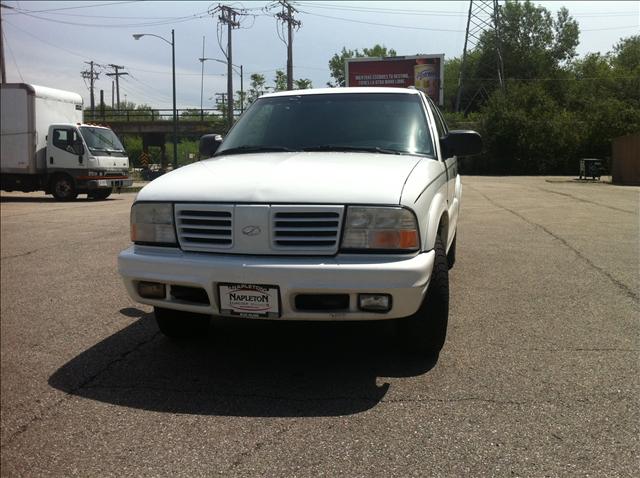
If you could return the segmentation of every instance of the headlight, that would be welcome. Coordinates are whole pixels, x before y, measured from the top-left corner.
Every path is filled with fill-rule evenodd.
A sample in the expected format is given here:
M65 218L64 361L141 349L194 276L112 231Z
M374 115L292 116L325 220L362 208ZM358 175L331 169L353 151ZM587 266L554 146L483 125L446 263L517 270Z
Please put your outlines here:
M348 207L341 249L397 250L406 251L414 251L418 249L419 241L417 222L415 216L410 210L398 207Z
M154 243L166 245L174 245L177 243L173 221L173 209L172 204L166 203L137 203L132 206L131 213L131 240L136 243Z

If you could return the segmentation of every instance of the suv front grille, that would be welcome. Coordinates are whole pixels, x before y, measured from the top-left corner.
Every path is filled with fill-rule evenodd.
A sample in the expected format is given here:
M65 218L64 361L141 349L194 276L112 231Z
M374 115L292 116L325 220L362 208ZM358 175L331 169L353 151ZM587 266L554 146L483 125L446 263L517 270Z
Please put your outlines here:
M343 206L308 206L304 207L272 206L272 246L276 249L282 250L317 251L336 251L338 246Z
M186 250L207 251L214 249L228 249L233 247L233 206L219 205L175 204L176 226L181 247Z
M334 254L338 251L344 206L324 205L310 205L306 206L253 204L186 204L175 204L175 222L180 248L185 251L258 255L321 255Z

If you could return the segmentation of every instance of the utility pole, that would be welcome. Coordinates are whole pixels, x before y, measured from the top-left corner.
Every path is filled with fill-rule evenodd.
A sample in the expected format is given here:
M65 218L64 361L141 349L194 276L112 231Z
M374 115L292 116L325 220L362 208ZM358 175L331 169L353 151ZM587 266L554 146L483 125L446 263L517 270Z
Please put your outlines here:
M201 85L200 106L200 111L201 121L203 121L203 86L204 74L205 42L205 36L203 36L202 55L200 62L201 60Z
M89 65L90 65L90 69L81 72L83 79L89 79L90 85L89 87L90 91L90 109L93 115L95 111L94 83L99 77L99 73L94 71L94 60L89 62L84 62Z
M287 90L293 90L293 28L299 29L301 25L301 21L297 20L293 17L293 13L298 13L298 11L290 4L288 0L278 0L278 4L282 7L282 11L276 14L276 17L282 22L288 24L288 40L285 42L287 47Z
M119 72L120 69L124 69L126 67L113 64L107 65L114 69L114 73L106 73L107 76L115 76L116 89L117 109L120 110L120 100L119 81L119 77L123 75L128 75L128 72Z
M221 24L227 24L227 50L223 52L227 60L227 121L230 129L233 124L234 116L233 93L232 47L232 28L239 28L240 24L237 17L242 14L242 13L226 5L218 5L212 12L212 14L220 12L218 19Z
M100 111L102 120L104 121L105 117L105 111L104 94L104 90L101 89L100 92Z
M113 111L115 105L114 103L115 89L115 84L113 80L112 79L111 103L111 107Z
M470 0L462 62L460 68L457 93L456 98L455 111L459 113L461 100L465 84L468 54L477 46L483 33L488 30L493 30L494 32L497 67L496 76L500 88L504 88L504 72L503 61L501 51L501 41L499 25L499 18L500 8L498 4L498 0ZM470 103L484 89L483 85L478 89L469 102ZM465 109L465 115L467 110L469 105Z
M7 82L6 77L5 57L4 50L4 35L2 27L2 17L0 13L0 58L1 80L2 85ZM0 9L5 8L13 10L14 8L8 5L0 4Z

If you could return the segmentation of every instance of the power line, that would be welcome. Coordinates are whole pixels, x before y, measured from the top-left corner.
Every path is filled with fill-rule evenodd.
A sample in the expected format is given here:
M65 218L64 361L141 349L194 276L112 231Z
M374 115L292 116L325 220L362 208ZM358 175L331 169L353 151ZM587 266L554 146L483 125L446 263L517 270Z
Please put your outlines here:
M350 5L346 5L331 3L318 3L305 1L303 5L307 8L314 8L360 12L376 13L413 15L434 16L450 16L465 17L468 15L463 12L453 12L441 10L420 10L392 8L362 7ZM639 13L636 11L612 12L607 12L570 13L572 17L590 17L617 16L626 16Z
M18 13L28 17L39 20L53 23L83 27L102 28L132 28L147 27L160 26L169 24L182 23L203 18L208 14L204 13L196 14L183 17L176 17L171 19L154 22L146 22L123 24L86 23L73 22L65 20L48 18L33 14L21 9Z
M14 24L3 19L3 21L12 27L33 38L49 46L60 50L83 59L87 59L88 55L84 55L65 48L60 46L55 45L38 37L30 32L19 27Z
M493 30L494 47L497 63L497 80L502 89L504 86L504 69L501 49L500 26L500 9L498 5L498 0L470 0L464 46L458 81L458 88L456 96L455 111L459 113L462 94L465 86L465 82L467 71L468 54L476 48L484 34L488 31ZM484 86L481 86L479 90L473 95L469 103L471 103L482 90L484 93Z
M266 7L266 11L278 6L281 6L281 11L275 14L275 17L282 23L283 27L286 22L287 26L287 41L284 40L284 34L280 37L287 47L287 88L289 91L293 89L293 29L299 30L302 23L294 18L293 14L298 12L288 0L278 0L277 2Z
M299 10L299 12L318 17L326 18L348 22L352 23L365 24L375 26L381 26L404 29L426 31L437 31L444 32L463 33L464 30L445 29L439 28L431 28L410 26L406 25L388 24L373 22L364 21L358 20L319 14L310 12L303 10Z
M123 75L127 75L130 73L124 72L119 72L120 69L126 68L123 66L112 64L107 65L115 70L113 73L106 73L107 76L111 76L115 77L116 86L117 108L120 109L120 96L119 81L119 77Z
M2 35L4 39L4 42L7 46L9 50L11 56L16 67L16 69L21 80L23 84L24 83L24 79L22 75L12 49L8 42L7 42L5 34L3 30Z
M91 69L82 71L81 73L83 80L89 79L90 101L90 108L93 113L95 109L94 84L95 80L97 80L100 74L94 70L94 62L93 60L89 62L84 62L89 65Z
M227 101L228 105L227 118L229 129L233 124L234 117L233 112L234 108L233 87L233 71L232 48L232 29L240 27L242 17L247 13L243 10L237 10L229 6L218 4L218 6L210 10L210 14L214 16L218 13L218 42L223 53L227 60ZM222 48L221 39L222 24L227 26L227 47L226 51Z
M127 1L111 2L99 4L100 3L92 3L88 5L84 5L69 7L65 7L50 9L33 11L39 13L58 11L75 9L90 8L106 6L113 5L119 5L133 3L137 3L145 0L129 0Z

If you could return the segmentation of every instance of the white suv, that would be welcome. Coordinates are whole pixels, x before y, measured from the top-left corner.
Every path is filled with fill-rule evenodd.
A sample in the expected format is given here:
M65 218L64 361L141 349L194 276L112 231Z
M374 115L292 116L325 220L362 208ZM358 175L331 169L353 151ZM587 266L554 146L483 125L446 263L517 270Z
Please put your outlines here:
M437 107L422 93L413 89L385 88L343 88L281 92L260 97L244 114L221 144L219 136L208 135L201 140L201 152L212 158L178 169L157 179L141 190L131 210L131 236L134 244L119 255L118 266L132 299L153 306L160 330L169 337L185 337L204 331L211 315L252 319L338 321L400 319L409 341L423 352L437 354L445 342L448 315L448 270L455 261L456 229L462 192L456 156L480 152L481 138L473 131L449 131Z

